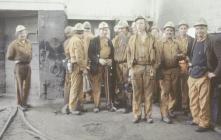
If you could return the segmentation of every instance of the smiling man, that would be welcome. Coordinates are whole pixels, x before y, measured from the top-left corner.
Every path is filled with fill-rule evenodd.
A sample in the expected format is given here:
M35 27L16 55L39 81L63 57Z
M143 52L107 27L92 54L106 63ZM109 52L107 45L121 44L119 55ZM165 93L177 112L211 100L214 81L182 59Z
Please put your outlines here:
M176 38L179 44L182 54L181 58L179 59L180 73L180 78L181 98L182 96L181 101L182 101L181 104L183 113L187 116L190 111L189 106L188 86L187 82L188 76L188 54L190 50L188 49L192 47L193 39L193 38L188 35L187 34L187 33L189 26L184 20L180 21L178 27L179 33L177 37Z
M157 66L158 68L159 60L159 56L156 50L156 43L155 38L150 34L152 33L148 32L150 27L145 18L141 16L140 16L135 19L135 20L137 31L137 33L132 36L131 37L129 41L128 47L127 60L129 70L129 74L131 77L132 86L133 90L133 112L134 118L133 122L136 123L140 122L142 114L142 104L144 104L144 120L145 120L149 123L153 123L152 114L152 102L154 86L154 82L156 71Z
M16 28L16 40L15 40L11 43L10 44L7 51L7 59L15 62L15 71L14 69L16 82L17 99L17 103L19 107L23 110L27 110L28 106L29 107L31 106L27 104L27 99L28 99L31 81L31 70L30 63L32 59L32 47L31 43L27 38L28 33L27 32L26 27L22 25L18 25Z
M164 38L159 44L158 48L162 49L161 50L161 65L159 70L161 74L160 78L161 96L161 103L160 108L162 117L162 121L166 123L172 123L171 118L175 118L174 110L177 100L177 86L179 74L179 70L178 63L176 56L180 53L180 49L179 45L175 39L174 40L175 27L174 23L170 21L165 24L164 29Z
M116 110L114 106L113 107L114 84L115 71L114 54L114 48L112 43L108 36L109 36L109 27L107 23L102 21L99 25L99 36L96 37L91 40L89 46L88 52L88 56L90 63L90 68L92 79L92 93L94 100L95 105L94 112L97 113L100 111L101 96L101 92L102 82L104 83L104 89L106 97L106 106L109 111L114 111Z
M212 41L208 35L207 33L208 27L207 23L204 19L200 18L194 25L194 27L196 31L196 37L194 41L192 49L191 48L190 59L191 65L189 71L189 75L190 75L188 80L189 92L190 104L190 108L193 119L191 123L190 124L194 125L198 125L198 129L195 131L200 132L204 132L209 130L211 124L210 101L210 78L214 76L213 73L208 73L209 70L207 61L209 48L211 47Z

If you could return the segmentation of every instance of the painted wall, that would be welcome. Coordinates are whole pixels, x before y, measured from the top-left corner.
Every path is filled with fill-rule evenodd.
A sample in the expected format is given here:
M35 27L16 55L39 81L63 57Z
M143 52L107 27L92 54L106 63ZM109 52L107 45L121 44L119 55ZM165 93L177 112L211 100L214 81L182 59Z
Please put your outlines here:
M65 11L39 11L38 14L38 26L39 48L39 64L40 70L39 68L40 76L40 97L50 99L58 98L63 96L64 73L64 71L62 61L65 58L63 50L64 33L64 29L66 25L66 16L64 12Z

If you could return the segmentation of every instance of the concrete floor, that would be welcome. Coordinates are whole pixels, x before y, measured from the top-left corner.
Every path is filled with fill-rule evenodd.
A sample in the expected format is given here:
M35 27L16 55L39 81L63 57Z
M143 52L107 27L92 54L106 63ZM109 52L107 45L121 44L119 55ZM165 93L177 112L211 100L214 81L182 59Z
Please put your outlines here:
M52 140L163 140L161 139L168 140L220 140L221 136L219 133L211 131L204 133L196 133L194 130L197 128L194 126L185 125L185 117L180 116L175 119L173 124L168 124L162 123L160 119L159 108L156 104L153 108L153 113L154 123L150 124L143 122L136 124L132 124L132 114L121 114L114 112L101 111L100 113L96 114L90 111L79 116L69 115L64 115L60 113L55 112L60 109L62 105L62 100L48 100L50 101L31 100L34 107L30 110L26 112L26 116L29 121L37 128ZM14 129L7 130L12 132L8 133L7 137L4 137L3 140L14 140L20 138L24 140L31 140L30 136L23 136L26 134L22 134L22 130L19 131L15 128L23 125L22 124L16 125L12 125ZM15 104L15 96L4 96L0 98L0 106L10 106ZM86 108L92 109L92 105L86 105ZM19 118L14 121L19 122ZM1 116L3 114L0 114L0 120L2 119Z

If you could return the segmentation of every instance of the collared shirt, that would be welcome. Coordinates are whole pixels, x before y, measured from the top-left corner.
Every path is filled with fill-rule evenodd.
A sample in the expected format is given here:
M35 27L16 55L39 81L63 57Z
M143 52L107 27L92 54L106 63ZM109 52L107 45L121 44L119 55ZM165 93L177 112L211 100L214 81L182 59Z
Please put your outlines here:
M164 64L163 64L165 68L171 68L178 67L178 62L176 57L179 52L180 52L180 48L177 42L173 39L170 41L169 41L165 39L166 40L162 40L162 43L159 44L163 45L159 48L162 49L161 54L162 60Z
M114 38L112 42L113 42L114 50L114 60L117 62L126 62L127 56L127 51L128 43L130 36L129 34L125 35L118 35Z
M187 55L188 43L188 39L186 36L185 38L177 37L177 40L179 44L181 53L185 55Z
M156 47L156 43L155 39L152 35L148 33L146 37L146 38L141 39L138 34L134 35L131 36L130 39L128 43L127 56L127 60L128 66L130 69L133 65L137 64L144 65L151 65L155 68L157 68L159 66L161 58L160 57L160 49L159 51Z
M100 38L100 58L105 59L109 58L111 51L110 47L108 45L108 39L104 38Z
M23 42L22 42L19 40L15 40L11 43L10 43L7 51L7 55L6 53L8 59L11 60L20 62L24 62L29 63L31 61L32 57L32 47L30 41L26 40Z
M81 68L86 68L87 65L86 58L84 49L84 45L83 40L76 36L73 36L71 39L69 45L70 43L69 49L71 61L71 63L77 63L80 67Z
M150 56L151 58L150 54L151 56L151 51L153 48L153 42L152 38L149 37L149 35L145 36L146 37L142 39L142 36L138 35L137 34L137 39L135 41L135 47L136 45L135 52L135 60L139 65L139 63L142 64L149 64L151 63Z

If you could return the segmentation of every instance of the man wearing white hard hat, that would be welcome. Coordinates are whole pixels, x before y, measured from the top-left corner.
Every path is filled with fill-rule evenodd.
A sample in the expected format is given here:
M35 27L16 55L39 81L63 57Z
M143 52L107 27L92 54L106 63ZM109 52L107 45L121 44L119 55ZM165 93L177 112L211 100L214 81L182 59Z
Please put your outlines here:
M31 80L31 70L30 63L32 59L32 47L31 43L27 38L28 33L27 32L26 27L22 25L18 25L16 28L16 39L9 44L7 52L7 59L15 62L15 71L14 69L15 75L16 84L17 100L18 107L25 111L26 110L31 106L27 104L30 88Z
M71 38L68 44L69 46L68 45L70 56L70 60L69 69L71 73L71 86L69 100L69 109L71 114L76 115L80 115L83 110L83 102L84 98L83 89L83 74L86 74L87 72L87 66L86 55L84 49L84 45L83 41L84 31L83 24L79 23L77 23L74 28L75 35Z
M162 121L169 124L173 121L170 119L175 117L174 111L177 101L177 86L179 74L179 67L178 63L177 56L180 52L180 47L178 43L174 40L175 26L173 22L169 21L164 26L164 31L165 37L158 44L158 48L161 49L161 65L159 71L161 74L160 78L161 96L160 109L161 111Z
M69 42L74 33L72 32L74 32L74 28L72 26L69 26L65 27L64 33L65 37L65 40L63 44L65 56L65 59L63 61L65 65L66 71L65 69L65 74L64 91L64 106L61 111L61 112L65 114L69 112L68 106L69 100L70 89L71 83L71 73L68 71L67 66L68 62L70 62L70 58L69 47L71 45L68 45Z
M133 110L133 114L134 118L133 123L137 123L141 121L142 113L142 103L144 106L144 120L149 123L153 123L152 114L152 101L154 86L154 81L156 74L156 70L159 65L159 61L160 61L159 57L158 52L156 49L156 42L154 37L150 34L149 29L150 27L145 18L141 16L140 16L135 19L135 21L137 29L137 33L131 36L128 43L127 56L127 61L129 72L131 79L133 91Z
M189 122L192 125L198 125L197 132L204 132L210 130L211 125L211 121L210 96L211 98L210 91L210 85L211 79L215 78L216 76L214 72L208 72L214 68L212 67L215 61L211 62L211 58L215 57L214 53L210 53L210 49L212 48L214 43L212 41L211 37L207 34L208 26L206 20L202 18L201 18L194 23L194 27L196 31L196 37L194 40L193 45L191 49L190 56L190 63L188 83L189 88L190 108L193 120ZM212 54L212 57L208 57L211 56Z
M192 47L193 42L193 38L188 35L187 32L189 27L188 23L183 20L181 20L178 25L179 34L178 34L176 38L179 44L182 54L179 58L180 74L180 85L181 97L181 101L180 105L182 106L182 110L184 114L184 115L188 115L190 111L189 106L188 86L187 81L189 76L188 75L188 54L190 50L189 48Z
M116 26L118 26L119 33L115 37L115 41L112 41L114 46L114 59L116 63L116 97L116 107L118 108L117 112L127 113L132 110L132 92L129 92L129 88L128 75L129 72L127 64L127 51L129 39L131 35L130 36L129 30L129 26L127 21L125 20L120 20Z
M89 67L88 54L88 50L90 41L94 38L94 36L91 30L91 26L90 22L86 21L83 23L84 29L84 40L83 38L84 42L84 46L86 57L87 64ZM93 98L91 92L87 92L86 94L85 92L85 100L88 102L92 102L93 100Z
M101 22L99 25L99 36L96 37L90 41L90 43L88 51L88 56L91 64L90 65L90 69L92 77L93 96L95 105L94 112L96 113L100 111L101 88L101 83L103 80L104 84L104 89L106 97L106 106L109 111L114 111L115 109L113 105L113 100L114 90L113 92L114 86L114 73L115 69L114 56L114 50L113 45L110 39L108 38L109 28L108 24L105 22Z

